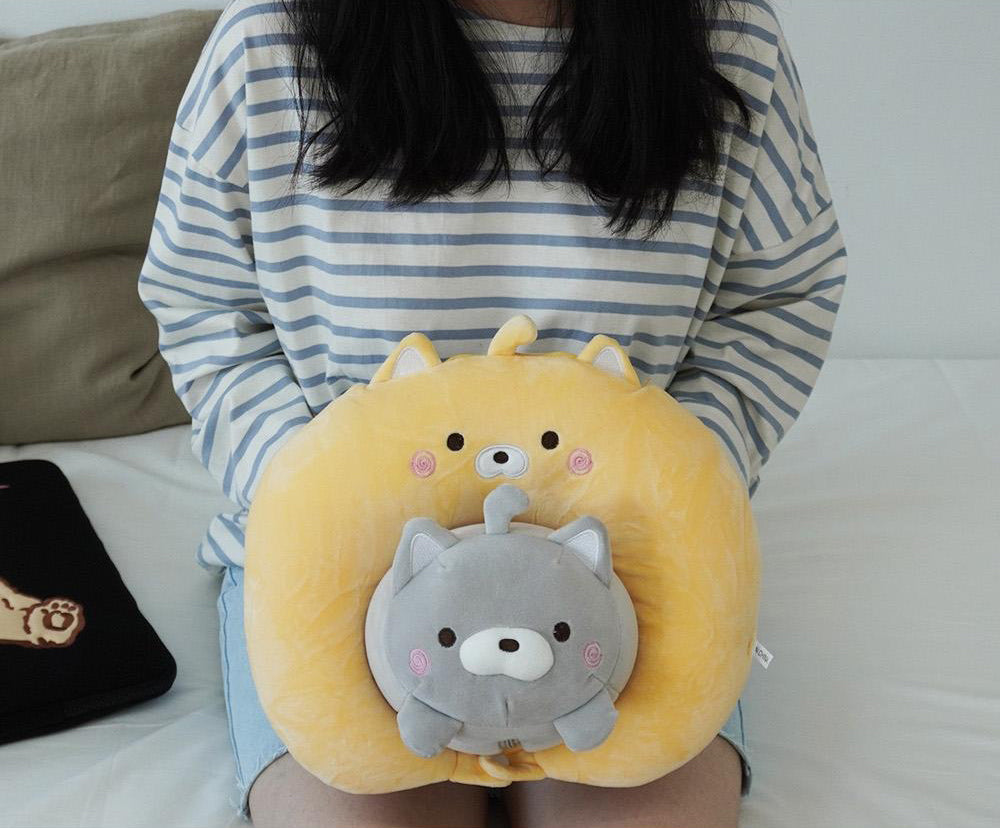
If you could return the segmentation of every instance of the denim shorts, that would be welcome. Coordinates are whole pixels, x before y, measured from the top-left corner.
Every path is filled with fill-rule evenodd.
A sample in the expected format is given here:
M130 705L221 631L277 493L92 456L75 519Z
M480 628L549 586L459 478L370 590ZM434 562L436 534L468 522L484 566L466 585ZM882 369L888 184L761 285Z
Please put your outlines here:
M270 764L288 751L272 728L260 704L249 667L244 633L243 588L244 569L238 566L229 566L224 572L218 601L222 671L230 739L236 766L236 790L229 802L243 819L249 819L248 798L249 790L256 777ZM751 776L748 750L746 744L741 701L739 701L719 734L732 744L742 760L742 796L750 792ZM502 788L488 788L490 796L498 797Z

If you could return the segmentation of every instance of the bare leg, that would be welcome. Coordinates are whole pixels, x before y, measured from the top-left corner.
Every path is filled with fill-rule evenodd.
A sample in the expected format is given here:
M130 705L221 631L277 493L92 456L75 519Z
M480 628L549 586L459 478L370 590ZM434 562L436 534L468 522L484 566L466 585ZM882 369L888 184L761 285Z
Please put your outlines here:
M249 798L251 816L255 828L397 828L484 828L488 809L487 790L483 787L450 782L442 782L386 794L350 794L328 786L307 771L289 754L285 754L266 768L252 785Z
M730 743L717 735L701 753L676 770L645 785L628 788L598 787L549 779L538 781L513 783L502 791L512 828L627 828L736 828L739 819L742 770L740 757Z

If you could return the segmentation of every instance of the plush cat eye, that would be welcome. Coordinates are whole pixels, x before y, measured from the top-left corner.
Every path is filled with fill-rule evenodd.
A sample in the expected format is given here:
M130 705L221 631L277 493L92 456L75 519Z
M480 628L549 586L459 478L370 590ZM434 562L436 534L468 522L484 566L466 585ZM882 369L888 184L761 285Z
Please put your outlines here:
M450 647L456 642L456 636L454 632L451 628L445 627L438 632L438 639L440 644L445 647Z
M464 446L464 438L462 434L457 432L455 432L448 435L446 442L448 448L453 451L460 451Z
M570 627L568 623L564 621L560 621L554 625L553 635L556 640L560 642L566 641L570 636Z

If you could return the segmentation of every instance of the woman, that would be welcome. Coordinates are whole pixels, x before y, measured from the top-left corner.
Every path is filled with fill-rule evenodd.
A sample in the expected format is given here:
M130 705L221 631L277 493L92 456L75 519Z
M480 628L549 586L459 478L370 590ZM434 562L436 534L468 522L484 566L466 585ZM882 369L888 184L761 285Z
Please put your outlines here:
M659 780L631 789L598 788L545 779L492 790L448 782L384 795L352 795L327 787L301 768L277 738L260 707L246 661L241 617L244 520L262 469L284 441L353 383L366 381L402 336L417 329L429 335L442 355L482 352L495 329L519 310L536 319L539 350L577 350L596 332L612 335L627 349L641 379L659 383L717 434L753 495L762 465L801 411L823 364L846 278L846 255L795 67L779 24L765 0L576 0L406 0L231 0L215 27L178 110L139 294L160 325L160 345L192 422L192 449L238 508L214 518L197 555L203 566L224 571L219 607L225 693L240 796L237 808L259 825L464 826L484 824L488 795L502 796L514 826L734 826L751 778L740 703L719 735L695 759Z

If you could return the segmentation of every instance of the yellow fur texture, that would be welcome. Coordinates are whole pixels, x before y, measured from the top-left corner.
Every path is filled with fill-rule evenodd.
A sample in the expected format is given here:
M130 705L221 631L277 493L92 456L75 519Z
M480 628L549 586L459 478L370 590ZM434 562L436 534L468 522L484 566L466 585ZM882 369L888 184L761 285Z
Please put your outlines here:
M487 354L439 358L427 337L414 333L404 339L367 385L353 386L286 442L265 468L250 511L246 541L245 622L251 668L262 704L275 730L299 763L323 781L350 793L384 793L447 780L490 786L545 777L607 787L639 786L670 772L699 753L722 727L746 684L757 625L759 560L756 530L744 482L715 434L659 387L641 385L624 351L615 340L599 335L579 353L518 353L517 348L535 340L534 323L519 315L500 328ZM496 444L516 445L529 455L528 469L514 482L530 496L531 508L517 520L556 528L588 513L603 521L609 532L615 570L632 596L640 630L635 671L616 703L619 715L612 734L593 751L573 752L562 745L532 754L516 748L489 759L447 749L431 759L413 755L400 739L394 712L372 679L364 650L364 620L369 599L392 560L404 522L414 516L429 516L447 528L482 522L483 497L507 477L482 478L473 466L478 450ZM454 452L445 443L449 433L463 434L465 447ZM539 438L550 429L559 435L558 447L545 449Z

